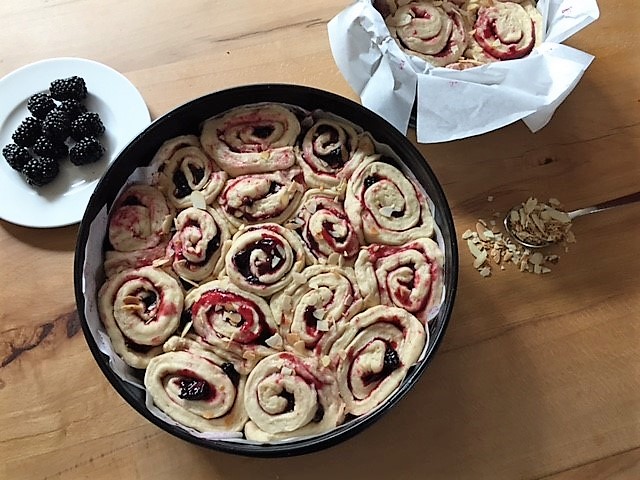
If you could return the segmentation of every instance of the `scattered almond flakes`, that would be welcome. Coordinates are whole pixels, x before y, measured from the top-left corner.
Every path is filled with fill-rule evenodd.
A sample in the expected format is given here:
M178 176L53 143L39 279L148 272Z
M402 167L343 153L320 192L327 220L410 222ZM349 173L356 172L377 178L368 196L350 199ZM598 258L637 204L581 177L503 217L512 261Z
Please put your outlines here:
M549 265L556 264L559 260L559 256L555 254L545 254L544 249L534 250L522 246L511 239L509 235L502 231L498 231L499 225L494 221L487 222L479 218L475 226L475 230L467 229L462 235L462 239L466 241L469 249L474 258L473 265L482 277L490 277L493 271L493 265L505 271L505 264L512 263L520 272L528 272L540 275L551 272ZM548 241L562 244L568 252L567 243L575 243L575 236L570 229L571 222L566 212L561 210L562 204L556 199L550 199L547 206L534 198L530 198L517 209L510 212L509 218L513 226L520 229L515 231L526 232L527 239L519 237L530 241L534 236L545 237L537 242ZM500 214L496 211L492 217L499 218Z

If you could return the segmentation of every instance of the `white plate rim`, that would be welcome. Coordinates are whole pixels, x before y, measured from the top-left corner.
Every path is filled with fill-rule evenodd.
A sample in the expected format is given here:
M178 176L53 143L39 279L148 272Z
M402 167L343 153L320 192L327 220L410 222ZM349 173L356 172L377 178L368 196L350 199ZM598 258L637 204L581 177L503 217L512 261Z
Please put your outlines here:
M0 155L0 218L15 225L38 228L52 228L73 225L81 220L89 200L100 178L119 153L132 139L149 125L151 120L147 105L138 89L122 74L113 68L93 60L76 57L59 57L42 60L25 65L0 78L0 91L3 100L0 104L0 148L12 142L11 135L16 126L16 118L23 118L30 114L26 109L26 100L36 92L46 90L51 80L76 75L82 76L87 82L89 97L86 103L91 103L90 111L98 111L107 129L103 142L107 150L103 159L93 165L75 167L65 160L61 163L61 179L56 179L49 185L39 188L30 187L7 163ZM71 184L66 190L63 181Z

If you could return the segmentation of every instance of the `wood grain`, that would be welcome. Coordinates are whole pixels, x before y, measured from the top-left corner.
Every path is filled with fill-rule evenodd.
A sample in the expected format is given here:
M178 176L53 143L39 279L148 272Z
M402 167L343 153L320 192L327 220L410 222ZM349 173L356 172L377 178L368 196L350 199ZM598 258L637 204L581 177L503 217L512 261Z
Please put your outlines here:
M574 228L578 241L562 258L551 274L540 277L508 269L484 280L472 269L470 252L460 248L461 271L456 306L442 347L414 390L381 420L353 439L316 454L284 459L250 459L202 449L175 438L151 425L120 398L98 369L80 332L73 291L73 252L78 226L45 230L28 229L0 221L1 278L0 309L0 479L152 478L267 479L390 478L569 480L573 479L640 479L640 291L639 206L632 206L579 219ZM261 1L202 0L170 1L0 1L0 76L33 61L57 56L81 56L107 64L125 74L141 91L154 118L199 95L240 84L264 82L290 82L318 87L358 100L336 68L327 42L326 23L351 0ZM534 135L520 123L477 137L443 144L419 146L445 188L459 233L530 196L559 198L571 209L635 191L640 183L640 61L637 51L640 16L633 0L601 1L601 19L566 42L595 55L596 60L546 128Z

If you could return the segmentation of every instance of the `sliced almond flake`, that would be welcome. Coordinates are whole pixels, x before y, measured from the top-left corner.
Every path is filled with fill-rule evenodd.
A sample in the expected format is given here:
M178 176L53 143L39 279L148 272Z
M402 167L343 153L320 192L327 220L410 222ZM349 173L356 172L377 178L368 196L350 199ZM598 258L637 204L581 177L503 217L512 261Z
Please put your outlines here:
M491 269L488 267L483 267L479 272L482 277L489 277L491 274Z
M188 322L183 329L180 336L182 338L188 333L191 328L193 324L193 322L192 320Z
M250 361L254 360L256 357L256 355L254 351L252 350L245 350L242 355L243 358Z
M469 249L472 254L475 258L477 258L481 257L483 253L482 252L476 245L476 244L469 240L468 239L467 244ZM485 259L486 257L486 252L484 252L485 254Z
M541 266L537 264L534 264L534 273L539 275L540 274L542 273L541 268Z
M569 215L565 212L560 211L552 208L550 208L546 210L550 217L553 219L562 223L570 223L571 221Z
M276 244L276 250L278 254L281 258L285 258L286 257L286 253L284 248L282 245L278 244Z
M479 222L477 222L475 227L478 237L483 241L487 241L487 237L485 235L485 231L487 231L487 229L485 225Z
M275 255L272 259L271 264L271 268L275 268L280 262L280 258L276 256Z
M164 266L170 263L171 261L171 259L170 259L166 257L158 259L157 259L152 262L152 266L156 268L159 268Z
M194 281L191 280L185 277L180 277L182 281L183 281L190 284L195 287L199 287L199 284Z
M294 370L286 366L283 366L280 371L284 376L291 376L295 373Z
M547 267L543 266L541 266L541 270L542 274L545 274L551 272L551 269Z
M572 231L568 231L566 235L566 239L567 243L576 243L576 239L574 234Z
M479 268L485 262L487 258L487 254L486 250L482 250L484 251L481 251L481 255L474 260L473 264L474 268Z
M330 363L331 365L331 360L329 356L327 355L325 355L321 357L321 364L325 367L329 367Z
M466 240L471 238L473 236L473 232L469 229L468 229L463 233L462 238L462 239Z
M286 340L288 344L293 345L299 341L300 341L300 337L299 334L295 333L289 333L285 335Z
M141 302L140 298L134 295L128 295L124 297L122 301L124 305L139 305Z
M531 257L529 261L533 264L536 265L540 265L544 262L544 258L543 254L539 252L535 252Z
M332 252L327 258L327 263L331 265L338 265L340 255L336 252Z
M238 326L241 322L242 321L242 317L239 313L235 312L226 312L225 317L227 322L234 326Z
M295 350L300 353L304 353L306 349L306 345L304 341L300 340L296 342L293 345L294 350Z
M142 304L138 303L139 304L125 304L120 308L123 310L137 311L141 312L145 310Z
M326 312L325 309L320 308L313 311L313 316L318 320L322 320L324 317Z
M561 206L561 202L558 199L554 198L550 198L548 201L549 204L557 208Z
M393 218L392 215L395 211L395 208L392 206L384 206L379 209L380 214L388 218Z
M329 330L330 326L328 321L326 320L318 320L316 324L316 329L321 332L325 332Z
M540 220L537 214L533 213L531 216L533 222L542 234L544 234L546 230L545 227L544 223Z
M535 208L537 204L538 204L537 199L530 197L526 202L524 205L524 209L525 213L530 214Z
M275 349L281 349L283 346L283 340L279 333L275 333L275 334L265 340L265 344Z
M504 254L503 259L504 261L508 261L513 257L513 253L509 251Z
M191 192L190 197L191 202L193 206L201 210L206 210L207 206L205 197L204 196L201 191L197 190L195 190Z
M310 213L312 214L316 213L317 207L317 205L315 201L311 201L306 204L305 205L306 210Z

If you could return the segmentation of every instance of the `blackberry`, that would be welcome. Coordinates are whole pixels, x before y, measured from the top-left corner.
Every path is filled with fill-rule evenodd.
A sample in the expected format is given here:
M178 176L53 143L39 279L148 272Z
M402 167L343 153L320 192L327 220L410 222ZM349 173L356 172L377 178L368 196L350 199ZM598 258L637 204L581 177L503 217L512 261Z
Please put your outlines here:
M37 158L33 158L27 162L23 169L22 173L24 174L28 183L35 186L42 186L50 182L56 178L59 173L59 165L57 161L51 158L45 157L41 157Z
M98 114L93 112L82 113L76 120L71 123L71 132L70 137L77 141L78 141L85 137L99 137L104 133L105 128Z
M34 117L26 117L21 123L13 134L12 139L17 145L25 147L31 147L40 134L42 125L41 121Z
M67 114L57 109L55 109L47 114L42 124L42 133L47 136L52 140L63 141L69 136L70 128L70 120Z
M31 114L35 117L39 119L44 119L47 114L56 107L56 105L52 98L46 93L37 93L30 97L27 103L27 108Z
M55 80L50 84L50 93L53 98L60 101L69 99L82 100L87 97L87 88L84 79L78 76L74 76Z
M15 170L21 172L27 163L32 157L27 148L13 144L8 144L3 148L2 153L6 160L9 165Z
M101 158L104 153L104 148L95 137L87 137L82 139L72 146L69 152L70 161L75 165L83 165L95 162Z
M83 113L87 112L86 106L78 100L71 99L69 100L64 100L55 108L66 113L72 121L79 117Z
M34 153L40 156L52 158L56 160L61 160L68 155L68 148L65 143L52 140L48 137L43 135L43 136L38 137L32 148Z

